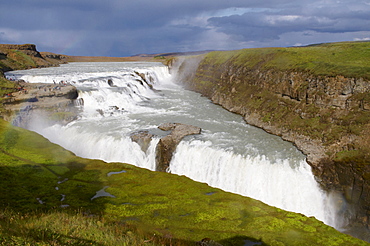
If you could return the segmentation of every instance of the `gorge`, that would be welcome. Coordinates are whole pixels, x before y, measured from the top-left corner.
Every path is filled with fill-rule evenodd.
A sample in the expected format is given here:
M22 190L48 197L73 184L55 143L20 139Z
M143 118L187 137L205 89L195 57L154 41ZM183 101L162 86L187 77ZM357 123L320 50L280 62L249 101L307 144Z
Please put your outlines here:
M106 63L79 63L63 65L61 67L11 72L7 74L31 83L38 82L50 84L54 81L66 81L74 85L78 90L79 98L76 102L78 106L77 118L73 118L61 125L38 117L30 118L23 127L36 131L80 156L112 162L125 162L152 170L156 169L156 147L159 139L169 133L158 130L157 126L165 122L191 124L202 128L202 134L185 137L178 146L168 170L174 174L185 175L195 180L236 193L256 198L271 205L315 217L339 229L348 224L348 219L353 219L353 214L347 214L358 209L349 206L354 203L348 197L355 198L355 185L349 189L352 193L342 195L339 183L325 181L324 190L320 188L311 170L311 166L317 179L318 175L317 160L323 160L323 144L309 136L294 133L293 128L280 129L273 124L278 110L272 108L267 114L259 108L252 112L258 106L275 104L287 108L294 108L303 120L313 117L302 108L290 106L305 99L305 104L310 105L310 93L301 94L297 88L302 88L298 78L305 76L297 71L287 77L286 73L276 76L277 72L273 70L266 72L250 71L258 76L246 73L245 67L233 66L233 62L224 68L218 66L223 63L213 57L211 61L201 56L178 61L171 66L172 78L166 67L159 64L133 63L126 64ZM243 118L238 115L229 113L195 93L184 91L179 82L184 83L187 88L200 92L225 108L243 116L246 121L294 143L307 155L308 165L303 154L290 143L245 124ZM144 149L130 140L132 134L143 130L154 136ZM330 103L337 107L347 107L351 95L346 97L345 103L334 98ZM247 97L259 99L246 107L242 107ZM276 88L272 90L270 78L274 81L281 76ZM314 101L315 105L328 100L322 96ZM366 222L362 212L354 218ZM254 84L248 88L246 77L250 77ZM287 81L296 87L292 88L288 86L278 87ZM366 103L360 103L360 108L366 111ZM356 202L363 198L366 192L360 194ZM270 94L259 87L266 88L274 93ZM283 100L274 101L274 94ZM280 95L275 90L283 91ZM362 84L356 80L357 86ZM350 151L356 148L348 147ZM264 102L267 97L269 103Z
M200 135L190 136L183 140L174 152L173 158L165 157L168 168L171 173L187 176L197 181L205 182L215 187L254 198L277 207L315 217L338 229L348 226L345 215L340 214L346 205L340 196L320 190L303 155L289 143L255 128L251 128L245 124L240 116L229 113L215 105L208 105L207 99L189 91L184 91L181 86L175 84L166 67L160 64L132 63L71 63L60 67L40 69L12 71L11 75L17 80L24 80L31 84L36 82L53 83L52 81L70 81L77 87L80 101L83 101L78 118L65 125L49 122L37 112L29 112L22 122L22 126L37 132L81 157L103 160L109 162L122 162L129 163L152 170L157 170L158 146L162 140L158 136L170 136L165 132L156 129L163 122L179 122L199 126L204 132ZM147 130L154 136L145 152L138 145L131 141L132 132ZM164 171L167 167L158 169Z
M369 220L369 197L370 193L368 144L369 138L368 130L369 118L368 98L369 92L369 69L366 61L369 57L369 43L349 43L325 44L312 47L256 49L226 52L214 52L202 57L195 57L179 61L173 68L180 71L178 80L184 81L185 87L198 92L230 111L242 115L246 122L294 143L306 156L318 181L325 190L334 190L340 193L348 205L347 211L355 222L368 226ZM349 60L349 50L353 51L353 60ZM356 52L364 57L357 57ZM326 53L329 58L324 58ZM337 56L335 59L329 56Z

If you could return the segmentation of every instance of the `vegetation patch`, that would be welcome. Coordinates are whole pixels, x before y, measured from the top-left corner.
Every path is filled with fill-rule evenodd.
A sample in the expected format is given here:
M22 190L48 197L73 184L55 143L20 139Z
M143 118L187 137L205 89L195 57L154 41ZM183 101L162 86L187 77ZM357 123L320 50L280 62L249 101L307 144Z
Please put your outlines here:
M212 52L207 55L204 62L208 63L212 63L216 65L223 64L227 62L231 62L237 66L241 66L252 69L258 68L266 70L273 68L282 71L295 71L293 70L307 71L318 76L331 76L342 75L346 77L363 78L370 79L370 68L369 64L370 54L370 42L342 42L340 43L329 43L312 46L289 48L265 48L247 49L236 51L216 52Z

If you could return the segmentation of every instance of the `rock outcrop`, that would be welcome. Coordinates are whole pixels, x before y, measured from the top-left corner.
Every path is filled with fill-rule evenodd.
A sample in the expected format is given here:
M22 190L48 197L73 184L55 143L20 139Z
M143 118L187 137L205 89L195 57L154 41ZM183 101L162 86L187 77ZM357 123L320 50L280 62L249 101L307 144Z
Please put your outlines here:
M165 172L167 171L174 152L175 152L177 146L184 137L188 135L201 134L201 128L194 126L178 123L166 123L159 126L158 128L164 131L171 131L170 134L160 139L157 145L156 150L156 171L160 171Z
M77 89L72 86L59 86L48 84L29 84L22 81L10 81L4 78L3 73L8 71L33 68L56 66L67 62L68 56L55 54L47 52L41 53L36 50L36 45L32 44L15 45L11 44L0 44L0 88L5 97L2 101L1 116L8 121L12 121L15 125L25 127L36 112L45 115L51 122L55 121L62 122L68 122L74 119L77 115L77 109L74 105L74 100L78 97Z
M74 107L74 102L78 95L77 89L74 86L70 85L61 86L52 84L34 83L18 82L18 91L10 94L3 101L3 106L6 112L2 115L5 120L12 121L14 125L23 127L25 128L35 114L42 114L51 122L57 121L66 123L75 119L77 115L78 108Z
M158 126L158 128L164 131L170 131L170 133L160 139L156 147L156 171L167 172L173 155L175 151L177 146L184 137L189 135L200 134L201 132L201 128L195 126L179 123L164 123ZM135 132L130 135L131 140L137 143L141 148L143 152L147 152L149 147L150 143L155 135L154 135L145 130Z
M241 53L236 52L226 55L219 52L211 58L207 56L191 57L173 67L178 71L178 78L187 88L198 92L230 111L242 115L247 123L261 128L284 139L293 143L307 156L307 160L312 167L317 180L324 189L337 191L342 193L348 203L356 212L354 217L356 221L367 225L370 220L370 129L370 81L362 77L346 77L340 74L329 76L314 74L310 71L298 70L284 70L275 68L268 62L274 54L264 56L258 62L251 65L242 65L252 63L246 59L241 61Z

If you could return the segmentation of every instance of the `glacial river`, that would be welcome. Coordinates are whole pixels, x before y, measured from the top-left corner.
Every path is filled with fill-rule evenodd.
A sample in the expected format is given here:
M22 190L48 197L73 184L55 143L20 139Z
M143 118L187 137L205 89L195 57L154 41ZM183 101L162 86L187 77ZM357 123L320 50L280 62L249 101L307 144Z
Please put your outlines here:
M162 123L175 122L194 125L202 128L202 133L198 135L188 136L179 144L172 160L168 171L174 174L187 176L192 179L231 192L254 198L273 206L315 217L327 224L340 229L342 221L337 214L340 209L333 206L333 197L320 189L303 154L290 143L245 123L241 116L229 112L196 93L184 89L173 78L166 67L159 63L71 63L56 67L9 72L7 76L33 83L39 82L51 83L63 81L74 84L78 88L81 113L78 119L66 125L54 125L47 127L39 127L45 119L36 118L28 128L82 157L100 159L109 162L124 162L152 170L155 168L155 148L160 136L167 134L156 128ZM147 151L143 152L139 145L131 141L130 134L144 129L158 136L152 140Z

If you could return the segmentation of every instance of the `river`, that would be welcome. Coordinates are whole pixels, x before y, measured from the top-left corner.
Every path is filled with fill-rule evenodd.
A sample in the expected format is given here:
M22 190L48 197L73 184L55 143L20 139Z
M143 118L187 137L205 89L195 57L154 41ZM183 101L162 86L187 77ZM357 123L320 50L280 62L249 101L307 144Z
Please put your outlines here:
M60 83L61 81L73 84L78 88L81 112L78 119L66 125L55 125L44 127L45 119L35 118L29 126L29 129L35 131L79 156L87 158L99 159L109 162L124 162L152 170L155 170L155 148L160 137L167 134L156 127L162 123L173 122L195 125L202 128L202 134L185 137L178 147L173 157L168 171L174 174L187 176L192 179L231 192L254 198L279 208L312 216L340 230L344 222L337 214L343 208L334 206L338 198L321 190L313 175L310 167L305 160L305 156L290 143L245 123L241 116L229 112L196 93L186 90L174 80L166 67L159 63L137 63L71 63L55 67L9 72L7 76L33 83ZM131 141L130 134L145 129L158 136L151 141L148 149L144 152L139 145Z

